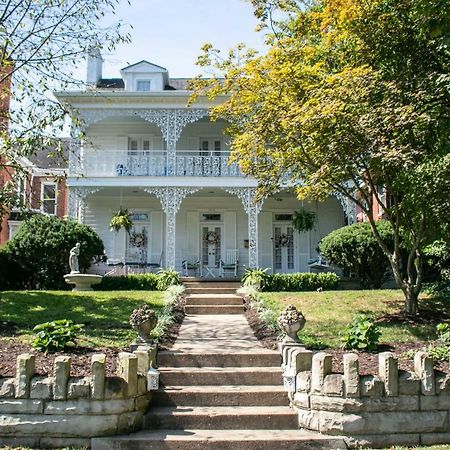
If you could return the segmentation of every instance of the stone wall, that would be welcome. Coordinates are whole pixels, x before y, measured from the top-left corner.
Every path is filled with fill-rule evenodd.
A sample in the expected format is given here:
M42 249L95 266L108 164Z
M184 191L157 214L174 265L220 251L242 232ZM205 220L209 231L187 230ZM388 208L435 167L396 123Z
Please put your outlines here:
M357 354L349 353L343 356L344 373L332 373L332 356L325 353L314 353L298 347L284 347L283 352L283 363L285 387L290 393L291 405L299 414L299 427L327 434L344 436L349 447L365 446L370 447L381 447L395 445L409 445L450 443L450 375L434 370L432 359L424 352L419 352L415 355L413 372L399 370L397 358L392 353L380 353L378 374L363 376L359 375L359 363Z
M55 447L73 446L78 447L90 447L90 438L96 436L104 436L130 432L141 428L144 413L152 396L147 390L146 374L154 355L154 349L140 347L133 353L118 353L118 376L109 377L105 376L105 354L94 354L91 361L91 376L74 378L70 376L71 360L70 356L58 356L54 362L54 373L52 377L35 377L35 356L30 354L20 355L17 359L16 378L0 378L0 446Z

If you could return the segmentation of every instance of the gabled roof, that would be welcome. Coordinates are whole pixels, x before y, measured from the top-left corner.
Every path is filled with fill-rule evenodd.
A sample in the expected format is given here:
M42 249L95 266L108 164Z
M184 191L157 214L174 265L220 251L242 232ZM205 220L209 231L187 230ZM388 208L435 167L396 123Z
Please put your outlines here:
M121 71L126 71L139 65L144 64L150 66L154 69L159 69L162 71L168 72L167 71L167 69L163 67L152 63L145 60L142 60L138 62L121 69Z
M122 78L117 78L105 79L101 78L97 83L97 88L101 88L106 89L104 88L111 89L123 89L124 87L124 82Z

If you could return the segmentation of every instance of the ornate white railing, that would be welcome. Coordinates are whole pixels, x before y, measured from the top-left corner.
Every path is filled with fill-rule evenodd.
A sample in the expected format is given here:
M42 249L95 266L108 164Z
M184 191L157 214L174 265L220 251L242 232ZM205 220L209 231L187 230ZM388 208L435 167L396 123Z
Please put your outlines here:
M147 151L140 150L136 151L122 150L95 150L85 149L79 159L70 165L70 175L93 177L134 176L168 176L167 152L163 151L157 151L153 150ZM237 163L229 164L229 152L216 152L212 154L196 151L176 151L175 170L172 176L217 177L231 177L242 176Z

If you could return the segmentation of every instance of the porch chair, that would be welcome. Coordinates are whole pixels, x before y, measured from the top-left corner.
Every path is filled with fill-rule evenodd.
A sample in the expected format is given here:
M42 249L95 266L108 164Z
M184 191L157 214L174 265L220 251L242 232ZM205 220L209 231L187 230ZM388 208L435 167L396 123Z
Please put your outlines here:
M156 271L156 270L161 268L162 266L163 251L160 255L159 261L157 262L155 262L147 263L147 266L150 270L150 272Z
M194 271L194 277L197 273L199 277L202 277L202 265L200 260L197 256L193 255L189 255L187 258L182 261L182 275L186 277L190 276L189 275L189 270Z
M235 277L237 277L238 263L238 255L239 249L226 249L224 252L224 257L220 260L219 269L219 276L223 278L226 271L233 271Z

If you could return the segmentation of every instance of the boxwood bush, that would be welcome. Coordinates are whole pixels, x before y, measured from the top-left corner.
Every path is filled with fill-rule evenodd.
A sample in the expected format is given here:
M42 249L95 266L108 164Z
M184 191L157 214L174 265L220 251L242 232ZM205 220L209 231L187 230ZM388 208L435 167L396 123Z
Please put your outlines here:
M320 241L318 249L320 254L328 261L343 269L354 273L360 278L362 286L366 288L380 288L390 275L390 268L389 261L374 237L369 223L365 222L349 225L333 231ZM376 225L378 232L389 247L393 247L393 233L391 225L386 220L379 220Z
M271 292L286 291L290 292L309 291L314 291L320 288L327 290L337 289L339 278L335 273L294 273L292 274L277 274L267 275L263 286L262 287L262 291Z
M94 286L94 290L105 291L135 290L140 290L157 291L158 275L153 273L147 273L145 274L133 274L125 276L110 276L104 277L99 285Z

